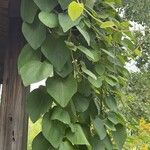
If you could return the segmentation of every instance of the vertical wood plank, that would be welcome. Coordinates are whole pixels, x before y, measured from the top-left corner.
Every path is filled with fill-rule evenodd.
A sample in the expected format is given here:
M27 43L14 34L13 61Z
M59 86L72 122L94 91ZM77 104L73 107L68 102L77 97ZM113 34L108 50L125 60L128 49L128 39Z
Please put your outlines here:
M23 44L22 40L21 27L21 22L20 18L10 18L9 23L9 35L8 46L6 54L4 70L3 87L2 97L0 127L0 150L26 150L27 138L27 116L25 112L25 102L26 96L29 90L29 89L24 88L21 82L20 77L17 72L17 60L18 56Z

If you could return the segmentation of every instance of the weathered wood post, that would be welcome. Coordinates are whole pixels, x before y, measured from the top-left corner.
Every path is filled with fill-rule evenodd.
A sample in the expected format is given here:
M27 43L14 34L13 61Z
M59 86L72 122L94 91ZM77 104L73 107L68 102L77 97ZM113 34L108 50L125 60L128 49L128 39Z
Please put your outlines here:
M17 59L20 51L23 45L23 40L21 31L21 27L20 10L19 11L20 5L20 0L9 0L8 9L8 17L9 21L8 34L7 46L5 50L6 52L4 67L3 87L2 98L1 108L0 129L0 150L26 150L27 138L27 116L25 112L25 101L28 90L28 89L24 88L21 82L20 77L17 72Z

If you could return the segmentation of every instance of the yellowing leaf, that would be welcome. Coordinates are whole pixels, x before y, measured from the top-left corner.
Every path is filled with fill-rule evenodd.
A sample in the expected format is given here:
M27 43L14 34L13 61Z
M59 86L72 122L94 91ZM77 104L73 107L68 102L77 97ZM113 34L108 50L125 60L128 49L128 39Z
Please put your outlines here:
M115 26L114 22L110 21L105 21L107 22L103 22L100 27L102 28L106 28Z
M83 12L84 8L84 7L83 3L78 3L74 1L70 3L68 9L68 13L72 21L74 21L80 17Z
M137 56L141 56L142 54L142 53L139 49L135 49L134 52Z

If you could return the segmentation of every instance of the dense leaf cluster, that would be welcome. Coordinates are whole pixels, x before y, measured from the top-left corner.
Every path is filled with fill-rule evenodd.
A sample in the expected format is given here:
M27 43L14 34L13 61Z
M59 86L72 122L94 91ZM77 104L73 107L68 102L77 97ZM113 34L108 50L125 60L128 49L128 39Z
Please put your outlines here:
M119 91L124 85L128 76L128 72L124 67L126 62L135 52L134 39L129 31L129 23L120 19L116 11L116 7L121 5L121 0L86 0L70 5L71 0L22 0L21 9L21 15L23 20L22 31L27 41L19 57L18 64L18 69L23 81L24 85L27 86L33 83L46 79L46 86L40 87L29 94L27 102L27 107L29 115L32 121L35 122L42 117L42 130L33 141L33 150L90 150L104 150L121 149L125 141L126 137L125 122L117 106L117 101ZM70 9L68 14L68 5ZM78 8L82 5L82 9Z

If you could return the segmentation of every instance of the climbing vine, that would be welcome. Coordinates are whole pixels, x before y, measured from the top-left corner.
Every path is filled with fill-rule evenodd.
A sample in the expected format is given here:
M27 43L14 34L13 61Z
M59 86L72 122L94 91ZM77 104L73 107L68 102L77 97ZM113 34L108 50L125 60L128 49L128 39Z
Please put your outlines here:
M130 23L120 18L116 10L121 4L121 0L79 0L75 1L69 0L22 0L21 9L21 15L23 20L22 31L27 43L23 48L18 59L18 70L24 85L27 86L33 83L46 79L46 86L41 86L30 93L27 99L27 112L34 123L42 117L42 131L33 139L32 150L102 150L122 149L124 143L126 139L126 135L125 120L117 108L117 104L122 87L126 84L128 73L124 66L129 58L136 56L138 50L134 44L134 39L129 30Z

